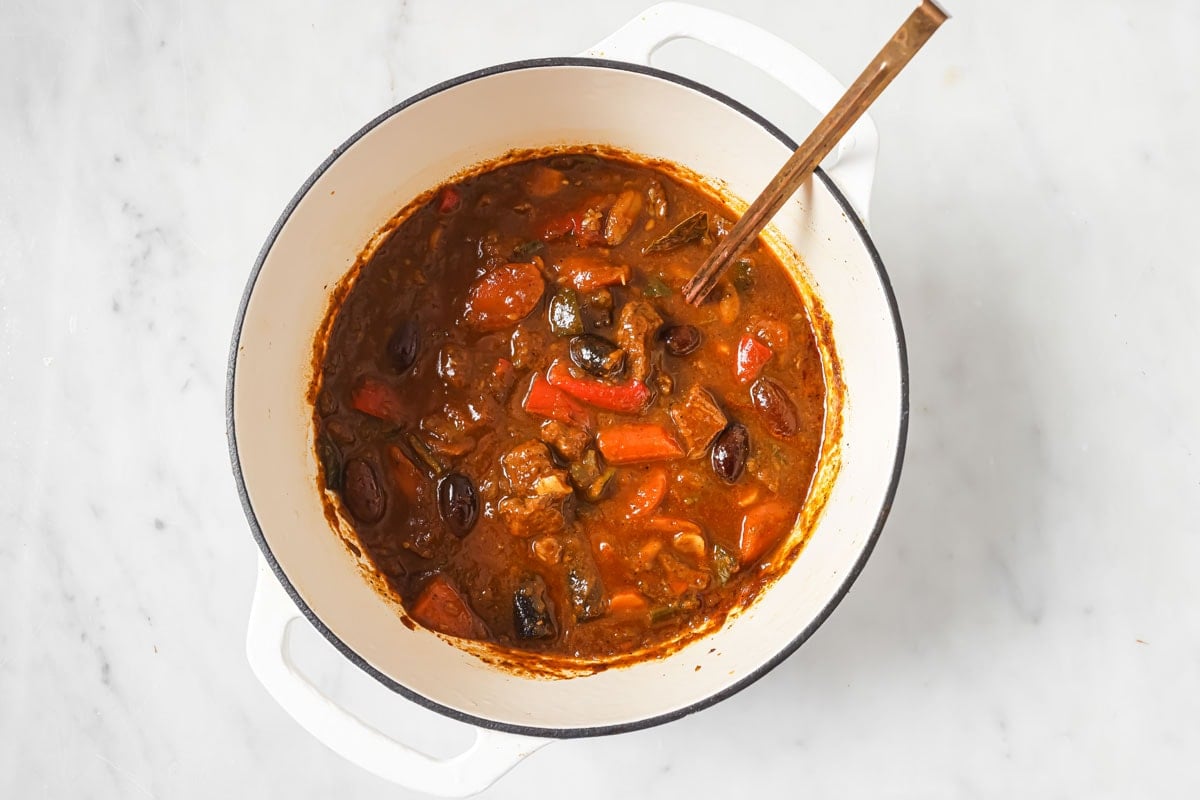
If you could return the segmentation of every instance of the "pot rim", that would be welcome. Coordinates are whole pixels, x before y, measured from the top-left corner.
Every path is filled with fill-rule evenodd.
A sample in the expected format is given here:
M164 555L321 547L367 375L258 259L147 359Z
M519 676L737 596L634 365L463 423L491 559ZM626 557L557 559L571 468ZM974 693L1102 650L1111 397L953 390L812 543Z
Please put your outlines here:
M638 73L665 80L707 95L754 121L792 151L799 145L770 121L740 102L704 84L655 67L592 57L550 57L512 61L484 68L443 81L409 97L375 117L342 143L314 170L289 201L264 242L250 274L235 319L226 375L226 430L232 469L239 495L251 532L270 568L296 606L317 631L348 660L390 690L419 705L453 719L485 729L529 736L571 739L631 732L674 721L725 700L757 681L790 656L824 623L848 592L871 556L892 507L905 455L909 414L909 380L907 350L896 298L884 264L864 224L841 191L819 166L814 173L836 200L868 250L886 299L896 338L899 362L901 403L897 447L888 486L873 529L863 549L832 598L798 635L781 647L776 654L746 676L716 692L677 710L625 723L587 727L552 728L520 725L478 717L444 705L404 686L372 666L331 631L301 597L274 556L260 526L248 494L238 451L234 410L237 359L247 308L265 261L285 223L317 180L358 140L400 111L429 97L477 79L513 71L563 66L611 69Z

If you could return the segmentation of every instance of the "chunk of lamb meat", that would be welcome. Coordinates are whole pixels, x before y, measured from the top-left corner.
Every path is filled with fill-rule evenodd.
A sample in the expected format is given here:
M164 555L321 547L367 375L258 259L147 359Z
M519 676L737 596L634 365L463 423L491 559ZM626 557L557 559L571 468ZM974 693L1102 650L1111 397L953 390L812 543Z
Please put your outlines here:
M507 494L498 503L497 508L510 532L515 536L528 537L540 534L552 534L562 531L567 521L565 503L573 494L566 471L554 466L545 443L533 439L519 445L501 457L501 464L507 483Z
M651 303L643 300L630 300L621 310L618 320L617 340L619 345L627 354L628 375L633 379L644 382L651 371L651 349L653 338L664 322Z
M702 455L714 439L728 424L727 418L706 390L697 384L691 386L680 400L671 404L668 412L686 446L688 458Z
M541 440L552 447L556 452L569 461L578 461L582 456L584 450L590 439L590 435L585 431L581 429L556 420L551 420L543 423L538 434Z

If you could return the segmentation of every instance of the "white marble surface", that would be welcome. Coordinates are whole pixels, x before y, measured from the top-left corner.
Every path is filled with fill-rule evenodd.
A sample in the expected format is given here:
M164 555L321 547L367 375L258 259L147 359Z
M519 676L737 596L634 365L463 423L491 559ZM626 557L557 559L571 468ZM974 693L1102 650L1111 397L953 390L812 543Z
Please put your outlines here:
M1200 6L1191 1L957 3L957 15L874 111L883 142L872 224L900 300L910 347L913 410L907 465L892 519L866 571L836 614L795 656L741 695L682 721L630 735L556 744L541 751L486 793L492 798L649 796L978 797L1195 797L1200 795L1200 371L1200 271L1195 268L1200 120ZM0 763L2 798L408 797L341 760L298 728L255 683L242 651L256 555L229 473L223 414L226 347L245 276L279 211L315 165L356 128L394 102L437 81L493 62L580 51L639 11L645 0L597 4L412 2L301 3L8 1L0 6ZM909 0L777 3L746 0L718 4L779 32L848 80L909 9ZM470 738L461 726L415 710L348 666L313 633L302 640L300 658L326 686L387 730L422 729L439 752ZM659 63L726 87L799 132L808 121L775 86L738 86L753 75L693 45L665 50Z

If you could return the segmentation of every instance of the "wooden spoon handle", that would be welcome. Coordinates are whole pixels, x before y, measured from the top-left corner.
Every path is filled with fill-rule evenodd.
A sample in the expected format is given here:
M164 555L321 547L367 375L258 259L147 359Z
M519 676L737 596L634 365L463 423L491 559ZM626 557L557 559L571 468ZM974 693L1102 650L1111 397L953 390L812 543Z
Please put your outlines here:
M788 160L726 236L712 252L698 271L683 288L685 301L697 306L711 290L734 258L766 225L866 110L948 17L934 0L923 0Z

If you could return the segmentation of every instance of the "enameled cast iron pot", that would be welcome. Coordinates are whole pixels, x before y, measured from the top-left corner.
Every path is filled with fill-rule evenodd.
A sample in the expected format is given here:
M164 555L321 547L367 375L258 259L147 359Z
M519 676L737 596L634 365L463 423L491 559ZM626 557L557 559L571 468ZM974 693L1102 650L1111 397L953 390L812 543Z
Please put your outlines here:
M421 629L410 631L367 583L323 515L311 438L311 410L305 400L314 336L334 287L371 236L409 200L464 168L516 148L600 142L675 162L723 182L733 195L751 200L785 160L795 144L761 116L705 86L644 65L664 42L682 37L704 41L762 68L824 113L842 93L830 74L783 41L738 19L681 4L666 3L651 8L581 58L554 58L500 65L454 79L406 100L367 124L318 168L290 202L268 238L250 277L235 328L228 378L228 432L234 472L252 531L263 556L247 637L251 667L269 691L298 722L337 752L384 778L431 793L461 795L481 790L547 740L630 731L672 720L731 696L788 656L826 619L864 565L890 507L902 459L907 419L906 360L900 322L888 279L864 225L877 145L871 120L860 120L834 157L779 213L774 224L802 259L830 320L846 388L840 466L819 523L799 559L753 606L712 635L666 658L563 681L523 677L492 667ZM367 726L324 697L294 668L288 656L286 626L303 615L347 658L401 696L478 727L478 739L468 751L448 761L429 758ZM538 113L529 113L529 98L555 98Z

